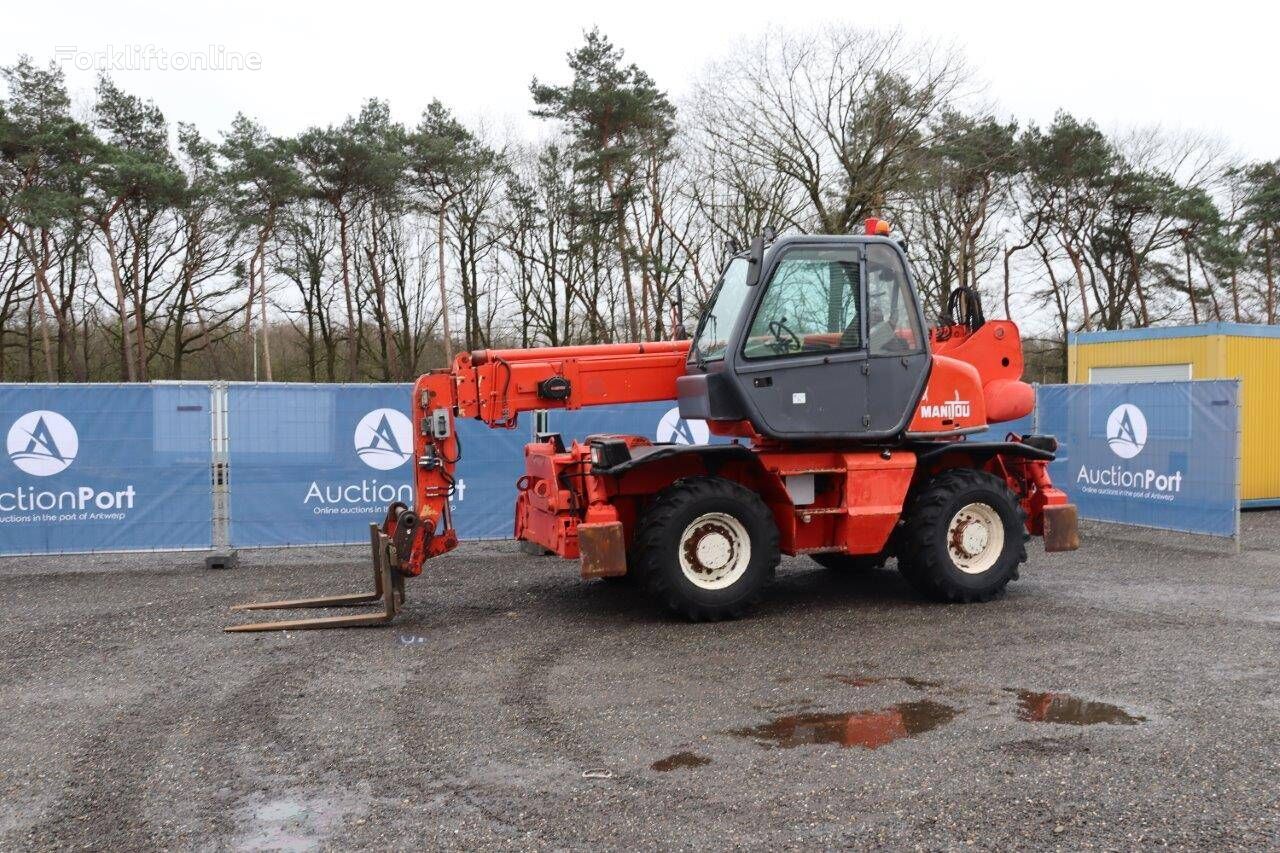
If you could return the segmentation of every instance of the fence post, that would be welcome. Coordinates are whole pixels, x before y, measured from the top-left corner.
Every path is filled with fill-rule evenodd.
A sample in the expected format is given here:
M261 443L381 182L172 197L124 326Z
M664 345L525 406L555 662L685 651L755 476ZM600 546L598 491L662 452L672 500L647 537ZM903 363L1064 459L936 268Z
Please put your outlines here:
M1040 425L1040 394L1041 384L1033 381L1032 385L1034 396L1034 402L1032 416L1033 421L1031 433L1038 435L1043 434Z
M1233 538L1234 544L1234 553L1238 555L1241 551L1241 501L1243 466L1242 461L1242 443L1243 439L1242 430L1241 403L1241 380L1237 377L1233 380L1235 391L1234 395L1235 445L1235 463L1234 467L1235 479L1235 529Z
M228 461L227 410L228 390L226 381L214 381L210 385L212 427L211 476L213 495L213 554L205 559L206 568L222 569L236 567L238 553L230 548L229 535L229 468Z

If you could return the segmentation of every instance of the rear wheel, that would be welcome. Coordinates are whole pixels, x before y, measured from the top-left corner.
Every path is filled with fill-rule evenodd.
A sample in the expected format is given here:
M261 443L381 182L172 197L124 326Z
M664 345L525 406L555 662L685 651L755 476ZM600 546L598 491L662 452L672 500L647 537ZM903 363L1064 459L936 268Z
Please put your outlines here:
M1002 480L986 472L973 469L954 469L941 474L921 488L905 511L898 558L899 571L919 592L934 599L959 602L986 601L1002 592L1009 582L1017 577L1019 564L1026 560L1024 513L1017 499Z
M735 482L714 476L682 480L662 491L641 518L634 541L633 565L652 593L672 610L694 621L736 618L758 601L780 558L777 529L770 511L758 495Z

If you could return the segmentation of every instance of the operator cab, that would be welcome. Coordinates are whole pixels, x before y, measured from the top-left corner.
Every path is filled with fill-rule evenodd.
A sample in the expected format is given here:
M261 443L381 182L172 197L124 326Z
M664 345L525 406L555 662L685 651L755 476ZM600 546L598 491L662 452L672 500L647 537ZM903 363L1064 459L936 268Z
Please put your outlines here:
M693 338L687 375L676 380L681 417L718 421L748 421L759 434L780 439L885 439L904 432L928 380L930 357L922 314L903 248L887 235L887 223L869 219L865 236L792 235L767 244L761 235L749 250L732 257Z

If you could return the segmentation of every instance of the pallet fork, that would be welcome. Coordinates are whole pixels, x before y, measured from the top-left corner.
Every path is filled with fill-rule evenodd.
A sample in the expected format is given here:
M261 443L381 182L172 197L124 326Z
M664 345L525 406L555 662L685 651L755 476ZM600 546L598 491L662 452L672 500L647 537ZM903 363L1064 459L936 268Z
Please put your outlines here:
M226 632L254 632L375 626L390 623L394 618L405 601L404 575L399 571L395 544L377 523L370 523L370 533L374 578L374 592L277 601L239 604L232 607L233 611L306 609L315 608L340 608L374 604L381 601L383 607L379 610L346 615L243 624L225 627Z

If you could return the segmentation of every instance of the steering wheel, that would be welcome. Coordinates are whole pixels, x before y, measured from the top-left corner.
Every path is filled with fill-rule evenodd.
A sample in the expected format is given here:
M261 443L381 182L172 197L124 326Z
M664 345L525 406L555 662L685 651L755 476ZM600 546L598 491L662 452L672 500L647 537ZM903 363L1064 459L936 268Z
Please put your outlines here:
M776 354L782 355L794 351L799 351L803 349L803 342L786 324L786 317L784 316L768 323L768 329L774 337L774 341L770 345ZM783 339L784 332L790 340Z

